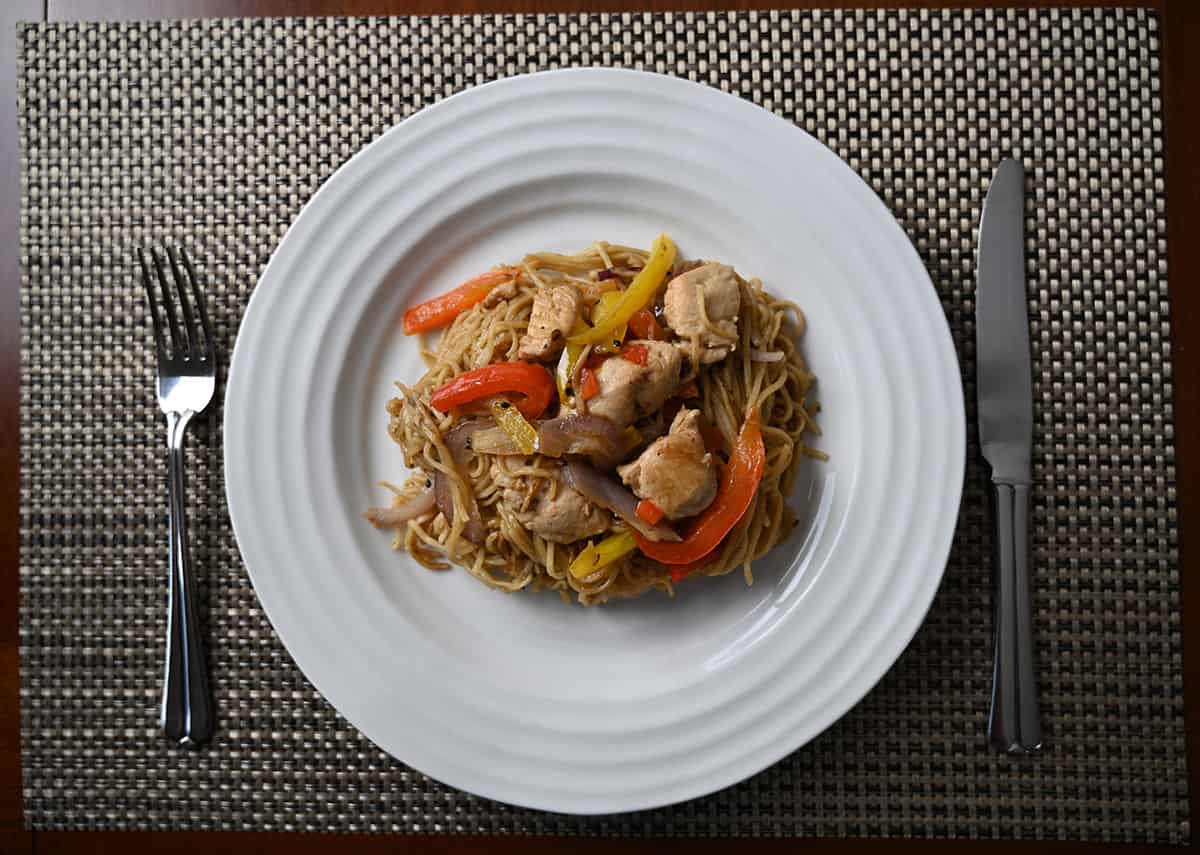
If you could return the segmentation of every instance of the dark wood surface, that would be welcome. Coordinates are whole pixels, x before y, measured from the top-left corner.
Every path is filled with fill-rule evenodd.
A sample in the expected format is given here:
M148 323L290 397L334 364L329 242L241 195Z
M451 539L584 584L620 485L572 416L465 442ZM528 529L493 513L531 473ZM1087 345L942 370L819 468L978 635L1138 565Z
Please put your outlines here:
M1200 148L1200 0L1031 0L1003 3L980 0L621 0L591 0L582 7L566 0L53 0L0 0L0 84L3 88L0 135L0 327L0 781L0 853L147 853L219 851L220 855L349 851L366 854L399 851L462 853L656 852L685 849L698 855L729 851L725 841L617 841L508 838L428 838L266 833L133 833L29 832L23 829L19 745L18 615L19 392L18 153L15 108L15 22L23 20L102 20L226 16L423 14L519 11L592 11L843 6L847 7L1152 6L1162 13L1164 96L1167 155L1169 273L1174 350L1174 387L1188 759L1193 823L1200 815L1200 504L1200 285ZM1131 853L1179 851L1169 847L891 840L804 841L805 851L915 853ZM757 853L792 853L802 848L797 841L739 840L738 848Z

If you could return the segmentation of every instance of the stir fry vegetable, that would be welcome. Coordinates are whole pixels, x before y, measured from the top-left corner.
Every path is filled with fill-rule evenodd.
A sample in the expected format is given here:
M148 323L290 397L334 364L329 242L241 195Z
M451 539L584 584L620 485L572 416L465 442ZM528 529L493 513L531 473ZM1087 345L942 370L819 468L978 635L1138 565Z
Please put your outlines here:
M507 362L493 364L461 374L434 392L430 399L430 405L442 412L485 398L506 393L515 393L522 397L513 404L526 419L536 419L546 410L555 392L554 382L544 367L525 362Z
M623 345L621 352L621 356L625 359L635 364L643 366L647 364L648 358L648 349L646 345L633 342Z
M603 294L592 311L592 323L598 327L604 324L622 302L626 292L622 290L614 290ZM608 339L597 344L595 349L599 352L606 353L613 353L620 349L627 331L627 324L621 323L614 329Z
M585 366L580 373L580 395L584 401L590 400L598 395L600 391L599 382L593 368L589 366Z
M589 457L596 466L605 470L614 468L627 451L627 439L619 427L604 417L588 414L566 414L542 423L537 430L538 452L548 457L560 457L571 454L580 454Z
M501 268L484 273L469 280L449 292L422 303L406 311L403 321L404 334L409 335L449 325L464 311L483 301L495 286L518 275L519 271L515 268Z
M637 542L629 532L621 532L607 537L595 544L589 543L569 565L569 572L576 578L584 578L628 554L637 548Z
M568 343L563 349L556 370L556 383L560 401L564 406L568 406L570 396L567 391L570 389L576 363L583 349L582 345ZM577 316L571 334L576 335L587 330L589 326Z
M644 307L652 300L673 265L676 255L676 247L666 235L660 235L653 244L650 257L645 266L637 275L626 290L620 293L620 299L600 321L596 321L591 329L567 339L569 343L603 345L613 340L614 334L626 325L636 312Z
M638 502L636 509L637 515L646 522L652 525L656 525L664 518L665 511L649 499L643 499Z
M654 541L637 534L638 546L648 556L667 565L683 565L696 563L713 551L740 520L749 508L762 477L766 457L757 408L751 408L747 414L714 501L692 524L679 543Z
M538 432L524 417L519 411L506 400L492 399L488 405L497 423L511 439L519 451L524 454L532 454L538 449Z
M666 341L670 339L670 334L664 329L650 310L643 307L633 314L628 323L629 329L636 338L659 341Z
M600 394L601 389L598 377L598 370L604 362L609 357L601 353L593 353L579 370L579 387L578 392L583 401L588 401Z

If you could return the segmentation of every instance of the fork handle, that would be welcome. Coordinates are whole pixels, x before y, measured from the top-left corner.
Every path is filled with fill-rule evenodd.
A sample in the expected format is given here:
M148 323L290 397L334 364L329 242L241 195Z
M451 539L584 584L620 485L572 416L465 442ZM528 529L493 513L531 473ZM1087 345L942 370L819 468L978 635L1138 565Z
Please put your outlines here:
M168 633L161 715L161 725L167 738L190 748L210 741L214 730L213 706L205 657L199 632L195 590L187 541L185 475L183 445L186 428L193 412L168 413L169 558L170 572L168 612Z
M1024 484L993 483L995 530L995 651L992 699L988 730L991 744L995 750L1008 753L1030 753L1041 749L1042 735L1034 660L1029 571L1029 486Z

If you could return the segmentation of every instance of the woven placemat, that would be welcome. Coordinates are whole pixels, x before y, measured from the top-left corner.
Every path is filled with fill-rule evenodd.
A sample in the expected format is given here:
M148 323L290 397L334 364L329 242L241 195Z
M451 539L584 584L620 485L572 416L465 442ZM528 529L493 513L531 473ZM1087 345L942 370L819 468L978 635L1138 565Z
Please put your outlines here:
M19 31L22 171L22 704L26 818L35 828L296 829L628 835L912 835L1184 842L1188 840L1157 21L1150 11L791 12L37 25ZM129 256L135 244L185 240L201 262L220 343L228 354L246 301L266 261L302 205L339 164L412 111L470 85L513 73L584 64L621 65L677 74L737 93L798 123L845 158L884 198L918 248L938 289L963 362L970 413L967 489L947 576L922 631L884 681L844 719L808 746L742 785L678 807L587 819L512 808L443 787L384 755L338 716L298 672L264 617L240 562L223 501L219 407L200 423L189 453L193 547L202 575L221 733L209 750L186 754L165 745L156 728L165 605L165 472L147 320ZM1048 748L1036 758L997 757L984 746L991 666L990 546L974 422L973 239L990 169L1009 153L1024 158L1029 172L1029 252L1036 402L1034 553L1039 658Z

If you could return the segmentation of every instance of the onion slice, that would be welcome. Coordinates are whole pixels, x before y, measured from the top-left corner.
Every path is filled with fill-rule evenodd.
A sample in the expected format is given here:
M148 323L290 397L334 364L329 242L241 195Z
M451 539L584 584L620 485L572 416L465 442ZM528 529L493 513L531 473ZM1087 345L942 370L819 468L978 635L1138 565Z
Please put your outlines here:
M568 485L594 503L611 511L648 539L657 541L678 542L682 539L673 529L664 525L649 525L636 514L638 498L618 482L589 465L573 459L563 467L563 478Z
M445 438L445 442L450 452L453 463L461 475L465 471L467 447L475 433L486 428L493 426L490 419L470 419L461 422L449 431ZM454 524L453 488L449 477L441 470L434 472L434 494L437 506L449 523ZM472 544L482 544L486 537L486 530L473 495L468 497L469 516L462 533Z
M427 488L402 504L389 507L371 507L364 513L364 517L375 526L381 528L399 528L409 521L418 517L432 510L436 503L435 491L431 488Z
M544 422L538 428L539 452L546 456L559 457L569 454L578 454L590 457L595 465L602 469L613 469L626 452L626 443L623 430L612 421L602 416L583 414L570 414Z
M589 457L594 465L608 471L617 465L631 446L625 432L610 420L601 416L582 414L569 414L537 424L537 452L545 457L558 458L568 455L579 455ZM471 447L476 453L498 455L519 455L523 453L505 431L486 422L471 429Z
M522 454L511 437L502 428L493 426L476 431L473 435L471 445L473 451L478 454L501 455L518 455Z

